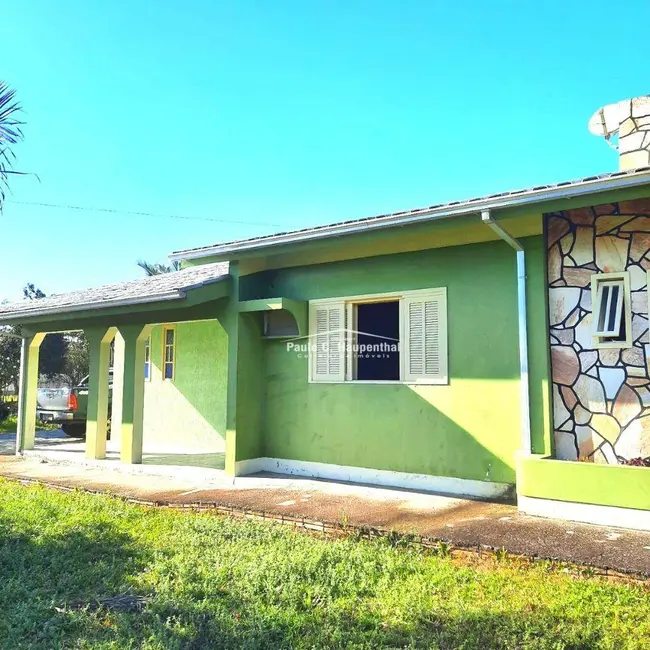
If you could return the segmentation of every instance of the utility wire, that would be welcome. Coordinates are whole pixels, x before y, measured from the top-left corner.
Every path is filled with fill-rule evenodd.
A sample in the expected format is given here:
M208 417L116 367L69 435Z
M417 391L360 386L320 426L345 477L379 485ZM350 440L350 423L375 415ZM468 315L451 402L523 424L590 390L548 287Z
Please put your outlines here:
M169 215L107 208L89 207L70 205L11 200L5 201L10 203L33 206L62 209L99 212L106 213L163 218L200 221L231 224L281 227L285 227L281 224L264 222L256 222L232 220L219 219L178 215Z

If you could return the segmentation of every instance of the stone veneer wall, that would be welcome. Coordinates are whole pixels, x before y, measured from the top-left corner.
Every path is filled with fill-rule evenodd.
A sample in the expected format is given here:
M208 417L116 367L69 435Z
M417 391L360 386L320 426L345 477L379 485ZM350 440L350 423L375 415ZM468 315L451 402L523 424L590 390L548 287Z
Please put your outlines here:
M648 374L648 316L647 271L650 267L650 198L577 209L545 215L548 251L549 309L555 443L555 457L566 460L589 459L599 463L617 464L621 459L650 458L650 378ZM593 349L591 277L595 273L629 271L632 294L632 347L625 349Z

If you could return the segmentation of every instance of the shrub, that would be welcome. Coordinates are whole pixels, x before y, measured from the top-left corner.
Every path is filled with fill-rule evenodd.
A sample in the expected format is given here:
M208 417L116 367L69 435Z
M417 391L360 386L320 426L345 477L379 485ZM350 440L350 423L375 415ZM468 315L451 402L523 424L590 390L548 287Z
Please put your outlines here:
M646 458L636 457L638 458L626 459L619 459L620 463L626 465L635 466L650 467L650 457Z
M9 405L7 403L0 401L0 422L4 422L9 416L11 414L11 410Z

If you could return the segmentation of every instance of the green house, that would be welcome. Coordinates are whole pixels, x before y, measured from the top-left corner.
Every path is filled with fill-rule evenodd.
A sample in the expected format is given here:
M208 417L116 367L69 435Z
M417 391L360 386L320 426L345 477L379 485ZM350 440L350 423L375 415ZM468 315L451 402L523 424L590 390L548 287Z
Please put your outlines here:
M86 457L100 459L106 456L109 349L115 339L111 442L118 445L122 463L140 463L147 446L215 454L228 475L237 476L264 471L492 498L516 496L521 509L532 514L650 529L650 455L650 376L648 372L648 271L650 267L650 131L650 102L641 98L630 103L620 119L622 144L630 118L639 134L637 152L621 151L621 171L583 179L273 235L174 252L170 256L184 265L178 272L33 301L0 306L0 324L21 323L24 331L20 394L19 453L34 447L38 346L47 332L83 330L91 342L91 362Z

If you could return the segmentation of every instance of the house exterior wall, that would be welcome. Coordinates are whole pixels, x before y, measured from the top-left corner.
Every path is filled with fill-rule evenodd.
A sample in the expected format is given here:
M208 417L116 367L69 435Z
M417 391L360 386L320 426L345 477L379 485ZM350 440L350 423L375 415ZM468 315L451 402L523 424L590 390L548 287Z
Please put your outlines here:
M546 216L546 238L548 250L549 317L552 366L555 457L566 460L586 459L605 464L617 464L621 459L650 458L650 380L648 374L648 316L647 271L650 267L650 199L636 199L553 213ZM629 271L631 286L632 331L633 346L629 348L595 349L593 340L591 278L594 273Z
M443 287L447 287L449 385L360 384L356 383L328 384L308 383L308 356L287 349L287 341L265 341L262 367L267 382L263 415L263 453L267 457L506 483L515 483L515 455L521 445L516 276L514 251L502 241L283 269L247 278L241 293L247 299L276 296L305 300ZM527 254L532 339L546 340L545 281L545 260L542 236L523 239ZM531 352L531 391L534 447L541 453L548 450L549 433L544 426L549 404L544 400L548 367L546 346L539 346Z
M144 450L196 452L225 452L225 440L227 364L227 336L218 320L207 320L176 324L176 359L174 377L172 381L162 379L162 361L163 357L162 324L153 328L150 341L151 357L151 380L145 382L144 425Z

